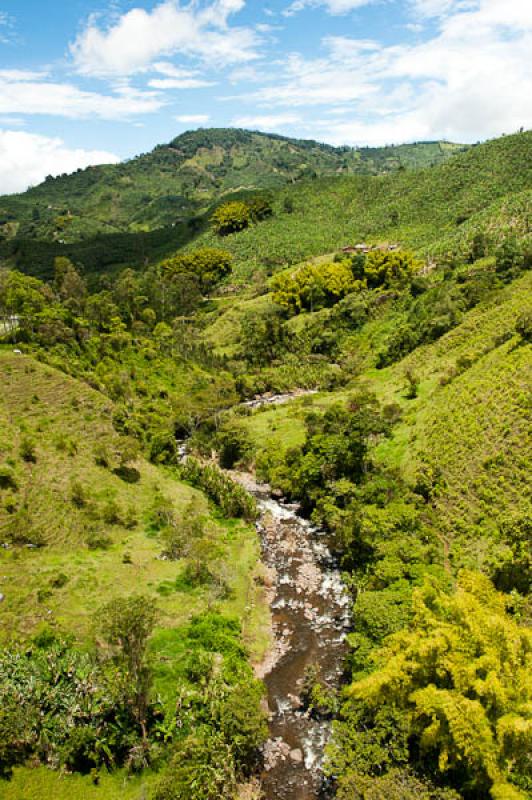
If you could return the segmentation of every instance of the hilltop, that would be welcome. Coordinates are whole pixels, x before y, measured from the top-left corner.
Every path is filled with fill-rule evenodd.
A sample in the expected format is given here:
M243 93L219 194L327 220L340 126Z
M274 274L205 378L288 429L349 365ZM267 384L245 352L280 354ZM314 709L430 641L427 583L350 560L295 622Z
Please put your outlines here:
M316 142L236 129L204 129L185 133L145 154L120 164L96 166L68 175L52 178L20 195L0 198L0 229L5 235L71 242L101 233L149 231L178 223L206 211L212 203L229 194L242 191L275 190L303 179L334 175L377 174L438 164L466 148L447 142L425 142L378 148L337 148Z
M485 142L434 166L375 175L359 174L333 174L289 182L269 191L273 213L271 217L237 234L220 238L212 231L210 219L213 207L234 197L246 197L246 193L232 193L213 201L203 215L142 233L103 233L67 244L34 238L35 230L0 241L0 258L30 274L48 278L53 274L53 257L60 255L68 256L88 275L114 272L122 266L140 267L159 260L181 248L221 245L235 256L235 274L240 282L258 271L268 274L286 266L363 240L396 242L426 253L455 249L465 252L479 231L494 241L510 228L520 235L527 235L532 181L532 132L525 132ZM87 172L54 182L59 197L63 180L66 186L87 176ZM4 199L15 209L18 202L28 203L29 194ZM316 147L328 159L331 148L309 144L312 153ZM256 134L259 143L278 140ZM136 195L125 190L122 202ZM33 192L47 191L45 183ZM90 202L91 194L79 193ZM135 161L123 168L135 168Z

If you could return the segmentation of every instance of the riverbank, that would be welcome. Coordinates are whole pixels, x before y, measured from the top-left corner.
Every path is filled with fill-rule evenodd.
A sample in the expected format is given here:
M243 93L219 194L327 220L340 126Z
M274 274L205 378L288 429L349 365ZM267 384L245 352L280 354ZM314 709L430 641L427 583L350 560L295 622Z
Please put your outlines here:
M269 486L259 484L250 473L233 471L228 474L256 498L260 514L257 525L262 545L262 558L265 581L265 594L271 609L271 646L261 661L255 664L255 672L265 683L267 690L270 736L264 748L264 771L262 777L262 788L266 800L316 800L321 794L324 784L322 769L325 746L330 734L330 720L309 707L304 696L310 674L328 691L336 691L340 686L346 649L346 632L350 624L349 599L338 569L331 554L326 534L298 515L297 507L272 498Z

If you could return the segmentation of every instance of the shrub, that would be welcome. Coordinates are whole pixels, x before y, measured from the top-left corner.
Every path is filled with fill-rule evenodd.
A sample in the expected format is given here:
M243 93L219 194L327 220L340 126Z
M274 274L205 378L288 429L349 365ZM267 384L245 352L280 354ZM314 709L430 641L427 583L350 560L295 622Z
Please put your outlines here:
M246 203L239 201L231 201L218 207L212 216L212 220L215 232L222 237L243 230L248 227L252 219L251 211L249 207Z
M193 458L187 458L186 462L182 464L179 471L182 479L201 489L218 505L225 516L230 518L237 517L242 517L248 521L255 521L257 514L255 499L242 487L226 475L219 469L213 466L205 466Z
M232 469L239 462L246 460L249 456L251 452L251 443L245 430L236 424L226 424L219 432L216 438L217 446L219 450L219 458L221 467L227 469Z
M58 573L55 577L50 580L50 585L55 589L63 588L67 584L69 580L68 576L64 573Z
M524 341L528 342L532 342L532 311L524 311L519 317L516 324L516 330Z
M98 443L94 449L94 456L95 464L105 468L109 468L113 457L111 453L107 444L103 443Z
M420 383L420 379L409 367L405 372L405 378L407 382L407 390L406 397L409 399L413 399L417 397Z
M515 237L507 237L496 251L496 271L504 280L510 280L518 275L524 264L524 255L518 241Z
M237 787L236 766L231 746L226 741L222 734L200 729L196 734L189 736L177 746L175 754L167 769L166 773L155 790L154 800L190 800L192 786L194 800L218 800L224 797L234 797Z
M102 765L111 767L123 761L131 745L138 738L131 709L122 691L123 680L116 671L112 679L90 655L76 650L49 631L42 631L31 647L0 649L0 774L6 774L16 763L22 763L30 757L48 766L57 767L63 765L83 771Z
M341 779L337 795L338 800L389 800L442 800L461 800L460 795L451 789L437 787L426 779L418 777L410 769L399 769L395 768L383 775L377 776L369 776L361 772L353 771Z
M0 464L0 489L10 489L16 491L18 487L13 469L8 465L4 464Z
M36 445L34 441L28 437L24 437L21 441L20 446L20 454L23 460L28 463L36 463L37 459L36 452Z
M87 498L85 489L83 485L78 480L74 480L71 485L71 498L72 502L76 507L80 508L84 507L87 503Z
M99 549L106 550L110 548L112 544L112 539L107 533L93 531L88 534L87 539L87 545L90 550L97 550Z
M115 499L109 499L104 504L101 511L102 518L105 523L111 525L118 525L122 524L122 517L123 511Z
M270 199L264 196L257 196L248 203L248 206L251 217L254 222L259 222L273 215L273 207Z
M189 274L195 276L199 281L200 286L203 291L209 291L232 272L232 255L228 251L217 248L203 247L188 253L177 253L172 257L162 262L160 266L164 276L171 279L178 279L183 275Z

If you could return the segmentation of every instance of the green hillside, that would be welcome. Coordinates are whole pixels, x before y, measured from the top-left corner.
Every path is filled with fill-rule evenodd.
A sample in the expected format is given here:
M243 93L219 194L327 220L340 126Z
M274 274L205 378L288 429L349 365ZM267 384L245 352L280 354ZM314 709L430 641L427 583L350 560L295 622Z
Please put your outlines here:
M235 235L224 237L223 246L234 254L236 261L235 273L241 282L257 271L270 273L284 266L362 241L393 241L435 256L449 250L460 250L463 257L478 233L485 233L490 247L510 228L520 235L528 235L530 228L530 197L532 150L532 131L491 141L462 152L440 165L385 175L340 175L301 180L272 191L273 216ZM220 243L219 238L211 229L209 212L194 221L141 234L123 233L108 234L69 244L20 237L0 242L0 256L31 274L50 277L53 271L53 258L64 254L90 274L112 271L124 266L139 266L162 258L182 246L195 247Z
M363 241L373 242L390 241L430 254L458 248L464 256L476 233L486 232L488 243L495 244L508 229L529 237L531 228L530 193L532 182L532 130L481 144L437 167L377 177L347 177L325 178L288 187L277 195L273 217L234 236L226 237L223 244L235 254L240 273L248 277L259 268L271 270ZM198 246L214 241L214 234L208 230L196 240ZM290 214L284 210L286 198L289 202Z
M204 212L213 202L228 194L243 191L274 190L304 178L338 174L378 174L440 163L465 147L445 142L434 142L376 148L336 148L311 141L289 139L284 137L233 129L211 129L186 133L146 154L121 164L92 167L74 174L52 178L20 195L0 198L0 229L5 235L71 242L101 233L148 231L175 224Z
M203 218L171 228L104 235L68 244L15 236L2 244L0 275L0 651L0 795L19 800L46 796L138 800L258 800L266 722L263 686L251 669L271 646L268 601L276 580L260 563L256 503L231 470L245 471L297 508L309 546L324 533L337 559L352 613L342 688L327 685L310 653L304 676L285 698L303 723L333 723L324 763L338 800L527 800L532 791L531 578L530 405L532 376L532 131L485 142L432 167L418 163L435 148L400 151L420 169L391 169L389 151L343 151L342 174L330 174L340 151L325 146L244 132L207 131L186 135L147 157L108 171L143 169L146 182L175 162L200 179L191 191ZM80 196L97 205L101 184L84 193L88 172L38 186L12 206L52 190L65 199L77 179ZM268 550L279 545L283 565L293 552L291 529L266 515L259 526ZM117 220L135 194L117 191ZM283 404L246 402L286 392ZM271 205L261 205L252 189L268 189ZM149 210L130 224L152 227ZM218 185L199 196L217 170ZM181 461L183 439L192 458ZM219 209L217 234L210 214ZM265 183L247 184L260 173Z

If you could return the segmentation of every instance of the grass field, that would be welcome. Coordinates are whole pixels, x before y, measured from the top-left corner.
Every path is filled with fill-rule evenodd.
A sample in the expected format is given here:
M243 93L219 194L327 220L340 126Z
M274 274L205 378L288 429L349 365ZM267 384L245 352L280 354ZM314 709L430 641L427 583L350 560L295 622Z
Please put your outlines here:
M227 566L226 578L232 590L229 599L217 600L209 589L183 590L176 581L183 569L182 563L160 560L161 546L150 520L155 496L162 495L170 499L179 517L194 496L207 508L207 502L199 492L175 479L170 470L155 466L138 457L133 465L139 475L135 483L127 483L111 469L96 465L95 454L104 446L108 452L119 452L124 441L112 428L112 403L99 393L28 356L15 354L5 349L0 352L0 379L3 393L0 402L0 462L10 466L17 488L0 490L0 541L6 542L24 526L40 546L6 547L0 549L0 591L6 596L0 608L3 640L28 635L44 624L74 633L81 642L91 633L93 615L97 608L116 595L142 591L161 607L164 627L176 627L215 602L224 610L246 620L247 639L256 656L264 645L265 611L253 577L260 552L255 528L241 522L224 520L212 511ZM22 442L29 437L35 442L35 462L25 462L20 454ZM82 484L84 499L82 506L73 501L74 483ZM103 537L104 546L90 546Z
M7 782L0 781L0 797L4 800L60 800L147 800L149 789L155 784L156 776L145 773L140 777L129 777L122 770L109 775L101 775L98 784L94 784L90 776L84 776L77 774L64 774L44 767L34 768L24 767L15 769L11 780Z

